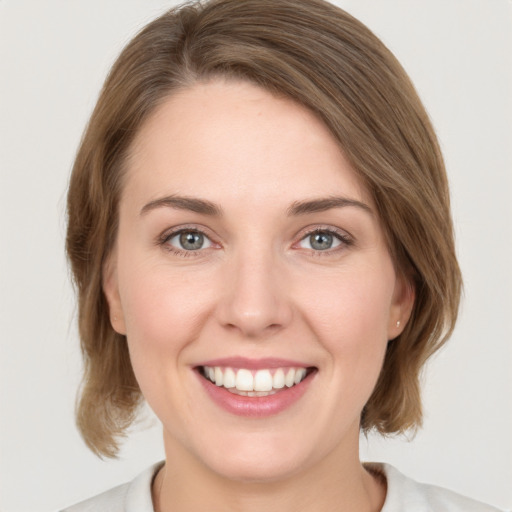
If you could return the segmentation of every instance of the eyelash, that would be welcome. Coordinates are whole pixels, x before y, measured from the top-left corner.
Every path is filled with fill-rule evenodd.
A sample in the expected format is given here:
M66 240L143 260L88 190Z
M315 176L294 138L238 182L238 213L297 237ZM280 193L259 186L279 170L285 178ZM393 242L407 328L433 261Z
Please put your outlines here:
M167 243L173 238L183 233L194 233L201 234L206 239L210 241L213 246L215 244L210 236L203 230L195 226L184 226L174 230L164 232L157 240L157 245L161 246L167 251L175 255L183 257L198 257L205 251L200 249L196 250L190 250L180 249Z
M316 227L301 234L298 242L295 242L292 247L295 247L303 241L315 234L327 234L337 239L341 244L333 249L318 250L308 249L309 253L316 257L325 257L337 253L341 250L348 248L354 245L354 239L344 231L338 230L332 227ZM167 231L158 237L157 244L162 247L167 251L178 256L185 257L196 257L201 256L205 249L191 250L180 249L168 243L171 239L183 233L197 233L209 240L212 245L217 245L205 231L195 226L184 226L171 231Z
M355 242L353 238L344 231L339 230L331 226L329 227L316 227L301 234L299 241L294 244L295 246L315 234L327 234L332 236L340 242L340 245L336 247L323 250L316 250L310 249L309 253L315 257L327 257L337 253L354 245Z

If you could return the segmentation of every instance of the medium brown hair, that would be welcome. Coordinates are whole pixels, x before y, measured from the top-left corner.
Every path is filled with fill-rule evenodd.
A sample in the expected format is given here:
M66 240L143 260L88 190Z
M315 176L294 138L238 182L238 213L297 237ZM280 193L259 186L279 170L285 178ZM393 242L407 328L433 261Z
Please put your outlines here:
M145 27L123 50L106 80L79 149L69 185L67 250L78 294L78 320L84 363L84 375L76 421L88 446L98 455L115 456L120 438L135 417L142 397L130 363L126 340L111 328L107 303L102 290L102 268L116 237L119 201L123 182L123 162L142 123L174 91L218 76L248 81L307 107L327 125L375 201L397 271L408 278L415 290L415 301L411 317L400 337L389 342L383 368L378 383L362 414L361 429L389 433L402 432L421 423L419 373L426 359L442 345L453 329L459 305L461 279L455 253L446 174L437 139L427 115L407 75L390 51L361 23L342 10L322 0L217 0L189 4L169 11Z

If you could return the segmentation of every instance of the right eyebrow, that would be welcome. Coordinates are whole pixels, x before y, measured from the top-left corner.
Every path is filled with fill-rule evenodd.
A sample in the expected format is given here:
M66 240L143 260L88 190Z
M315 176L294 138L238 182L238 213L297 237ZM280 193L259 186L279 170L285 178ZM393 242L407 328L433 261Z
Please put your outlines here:
M222 209L217 205L207 200L185 196L169 195L149 202L140 210L140 215L143 215L155 209L164 207L176 209L192 211L200 214L219 217L222 216Z

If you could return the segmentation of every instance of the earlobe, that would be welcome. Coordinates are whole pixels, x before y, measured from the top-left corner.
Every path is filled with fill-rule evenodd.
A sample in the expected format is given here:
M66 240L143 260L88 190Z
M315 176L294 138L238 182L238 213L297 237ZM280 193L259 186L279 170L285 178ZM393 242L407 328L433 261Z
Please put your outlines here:
M113 329L119 334L126 335L126 331L123 311L120 297L117 271L117 267L115 263L115 252L113 251L108 257L103 266L102 273L102 289L108 304L110 321Z
M404 277L397 277L393 300L392 306L390 312L388 331L388 340L394 339L402 333L411 315L415 300L415 290L414 286L410 280Z

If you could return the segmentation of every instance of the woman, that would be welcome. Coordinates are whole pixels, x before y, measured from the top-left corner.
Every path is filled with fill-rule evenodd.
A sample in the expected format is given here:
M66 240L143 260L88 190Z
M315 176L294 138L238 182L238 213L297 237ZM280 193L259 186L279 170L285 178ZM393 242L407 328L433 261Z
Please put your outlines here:
M68 510L196 510L203 506L221 510L384 510L496 510L444 490L417 484L387 465L361 465L358 453L359 431L402 432L421 424L418 374L427 358L441 346L454 328L462 283L454 249L447 182L439 147L427 116L407 76L389 51L361 24L342 11L320 0L220 0L173 10L148 25L124 50L108 77L76 158L68 198L68 252L79 294L79 324L86 367L77 420L89 448L100 455L115 456L119 438L132 421L144 396L163 424L166 461L146 471L138 479Z

